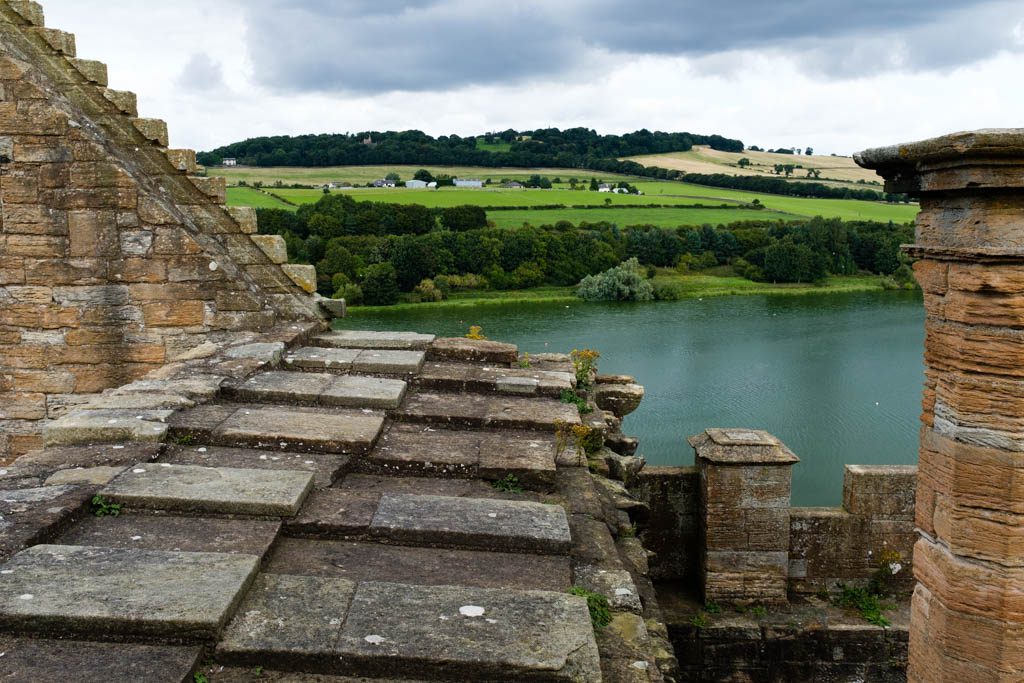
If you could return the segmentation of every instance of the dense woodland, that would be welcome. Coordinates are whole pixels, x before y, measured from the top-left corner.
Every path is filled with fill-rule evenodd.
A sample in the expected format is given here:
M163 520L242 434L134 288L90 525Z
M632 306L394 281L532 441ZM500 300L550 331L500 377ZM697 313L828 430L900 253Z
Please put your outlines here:
M577 128L562 130L551 128L522 132L511 130L479 136L462 137L455 135L432 137L420 131L363 132L355 134L331 134L260 137L230 144L198 155L199 164L219 165L224 158L236 158L239 164L258 166L422 165L456 166L598 168L592 164L599 160L614 161L616 157L686 151L697 145L708 145L717 150L742 152L743 142L718 135L654 132L645 129L622 135L599 135L593 129Z
M912 226L875 222L851 222L818 218L801 222L753 220L726 225L681 226L675 230L643 225L621 227L609 222L531 226L510 230L489 227L481 207L431 209L421 206L356 201L343 195L329 195L294 212L275 209L259 209L259 232L284 235L293 261L316 264L322 293L369 304L393 304L401 292L416 292L422 299L437 300L453 289L520 289L546 285L569 286L635 257L643 266L697 270L730 264L737 274L753 280L773 282L817 282L828 276L865 272L910 277L900 259L899 244L912 241Z

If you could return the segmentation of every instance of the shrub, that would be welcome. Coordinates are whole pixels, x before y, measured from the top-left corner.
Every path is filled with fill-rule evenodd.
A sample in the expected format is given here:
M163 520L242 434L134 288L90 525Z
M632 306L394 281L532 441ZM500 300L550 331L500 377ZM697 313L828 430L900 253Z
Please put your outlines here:
M428 278L423 280L414 288L413 292L418 295L421 302L435 302L440 301L446 298L441 289L437 287L434 281Z
M636 258L632 258L602 273L585 277L580 283L577 290L577 295L587 301L648 301L653 300L653 288L650 282L644 278L644 274Z
M362 285L362 290L364 301L367 305L392 305L398 301L399 291L397 280L397 274L394 266L389 263L378 263L367 267L365 276Z
M363 299L363 293L361 288L350 280L344 273L336 273L332 278L333 293L331 298L338 299L344 299L350 305L357 305L361 303Z

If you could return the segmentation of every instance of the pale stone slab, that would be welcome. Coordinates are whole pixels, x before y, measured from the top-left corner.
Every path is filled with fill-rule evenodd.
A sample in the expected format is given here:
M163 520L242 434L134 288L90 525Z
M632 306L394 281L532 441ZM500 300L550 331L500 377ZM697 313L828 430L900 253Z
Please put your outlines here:
M407 383L401 380L349 375L338 377L323 375L330 378L334 381L322 391L319 400L321 404L334 406L391 409L398 408L406 392Z
M386 374L414 374L420 371L425 361L425 353L421 351L395 350L368 350L361 352L353 362L352 369L358 372L362 372Z
M625 570L612 570L586 564L574 566L574 573L577 584L590 591L604 595L613 609L629 611L638 614L642 614L642 604L636 587L629 572Z
M247 359L276 365L280 362L285 346L283 342L256 342L226 349L223 354L226 358L235 359Z
M106 484L123 471L126 467L96 466L98 467L64 469L56 472L46 479L45 485L81 484L102 485Z
M406 494L384 494L369 529L373 534L394 540L416 544L446 547L473 547L507 551L516 550L554 554L567 552L571 546L571 536L565 512L560 506L532 502Z
M233 446L272 447L296 451L342 453L365 452L374 444L384 424L384 413L369 411L319 411L315 412L274 408L243 408L238 410L213 431L212 437L218 444Z
M315 403L323 391L331 384L335 377L331 374L279 371L270 371L253 376L234 390L235 398L244 401L273 402L293 401L298 402Z
M101 494L129 506L154 509L237 514L291 516L296 514L313 484L313 474L307 471L214 468L166 463L141 463L127 470L101 490Z
M0 680L13 682L96 681L144 681L148 683L180 683L188 678L199 659L202 649L198 646L172 646L2 637L0 641Z
M366 675L401 673L408 676L504 680L601 681L599 656L585 599L576 596L540 591L516 591L444 586L432 587L370 582L359 584L334 652Z
M43 428L46 446L56 446L127 441L145 442L150 441L162 441L168 429L166 421L174 412L170 410L80 410L48 423Z
M313 337L313 343L321 346L347 348L379 349L424 350L435 340L434 335L404 332L351 330L338 330Z
M0 627L12 630L86 634L165 635L182 640L206 639L217 635L236 606L257 570L258 557L237 554L165 552L82 546L38 545L17 554L0 568Z
M352 363L361 352L359 349L314 347L304 347L287 353L283 360L286 367L323 370L344 371L351 369Z
M347 468L351 459L347 455L323 453L300 453L277 450L273 451L200 445L198 443L186 446L170 445L160 458L161 462L212 467L234 467L248 469L287 470L313 471L315 487L329 487Z
M233 663L294 665L296 657L330 655L356 587L354 582L339 578L266 574L260 574L218 646L218 656Z

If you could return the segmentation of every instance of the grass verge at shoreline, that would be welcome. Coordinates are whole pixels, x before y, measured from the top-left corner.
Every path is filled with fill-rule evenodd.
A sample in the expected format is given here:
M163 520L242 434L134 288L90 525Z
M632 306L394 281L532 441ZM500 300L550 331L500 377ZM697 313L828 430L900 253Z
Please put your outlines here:
M725 276L701 274L680 275L676 274L658 274L651 280L655 284L670 284L678 291L680 300L719 296L776 294L793 295L820 294L883 290L883 277L876 275L830 276L823 285L796 283L779 284L756 282L736 276ZM487 305L504 305L529 303L586 303L575 296L575 287L542 287L522 290L487 290L455 293L446 301L417 303L403 302L389 306L353 306L349 308L350 315L357 316L361 313L373 313L385 311L420 310Z

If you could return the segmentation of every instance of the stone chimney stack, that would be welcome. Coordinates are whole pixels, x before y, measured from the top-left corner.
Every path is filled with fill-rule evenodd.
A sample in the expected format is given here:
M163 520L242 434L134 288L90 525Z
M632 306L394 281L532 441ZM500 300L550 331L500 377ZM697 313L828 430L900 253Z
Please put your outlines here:
M916 226L916 243L904 249L917 260L914 270L923 289L926 310L925 375L916 513L920 537L915 547L914 565L917 585L913 596L908 681L1024 681L1024 129L1000 129L958 133L920 142L868 150L855 157L860 166L875 169L885 178L888 192L906 192L920 199L921 209Z

